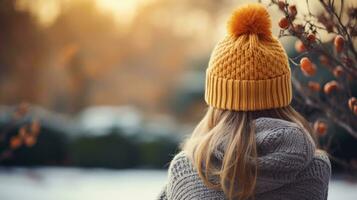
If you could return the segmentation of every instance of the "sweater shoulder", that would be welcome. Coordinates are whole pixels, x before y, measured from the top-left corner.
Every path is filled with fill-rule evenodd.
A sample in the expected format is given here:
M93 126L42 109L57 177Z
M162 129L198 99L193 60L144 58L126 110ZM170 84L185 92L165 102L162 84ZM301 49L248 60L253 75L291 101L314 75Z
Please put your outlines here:
M182 151L175 155L170 164L169 169L169 177L173 179L179 179L182 177L189 176L196 172L194 172L194 169L192 163L188 157L185 152Z
M224 192L214 190L206 187L206 186L200 178L197 172L193 166L189 158L184 152L180 152L173 158L170 164L168 182L165 193L167 199L177 200L182 199L192 200L197 199L224 199Z

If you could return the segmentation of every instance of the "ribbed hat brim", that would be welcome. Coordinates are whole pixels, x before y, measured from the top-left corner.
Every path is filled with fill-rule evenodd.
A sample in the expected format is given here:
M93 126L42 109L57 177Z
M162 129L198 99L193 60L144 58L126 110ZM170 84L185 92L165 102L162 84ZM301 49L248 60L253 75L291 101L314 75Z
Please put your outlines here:
M205 100L209 106L210 105L216 108L240 111L248 111L263 110L284 107L290 104L292 97L292 88L291 84L290 73L285 74L281 76L264 80L238 80L228 79L212 76L208 71L206 79Z

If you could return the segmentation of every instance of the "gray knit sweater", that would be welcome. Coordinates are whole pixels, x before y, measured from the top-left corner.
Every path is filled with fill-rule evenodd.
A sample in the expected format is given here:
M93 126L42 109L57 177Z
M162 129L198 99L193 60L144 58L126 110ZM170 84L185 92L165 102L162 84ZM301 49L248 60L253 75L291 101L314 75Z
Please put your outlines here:
M324 154L315 152L315 146L304 132L305 130L298 126L297 124L282 120L270 118L259 118L255 121L256 127L256 138L258 149L258 175L255 193L255 199L260 200L327 200L328 187L331 171L330 163L328 157ZM203 183L191 162L184 152L180 152L173 158L168 171L168 181L160 194L159 199L164 200L191 200L202 199L219 200L226 199L222 191L207 188ZM216 153L217 158L221 158L225 153L218 149Z

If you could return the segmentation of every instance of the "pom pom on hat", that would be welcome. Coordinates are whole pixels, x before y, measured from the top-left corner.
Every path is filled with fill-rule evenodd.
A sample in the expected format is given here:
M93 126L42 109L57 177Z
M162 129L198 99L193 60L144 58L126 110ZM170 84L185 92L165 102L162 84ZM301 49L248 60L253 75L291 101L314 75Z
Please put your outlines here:
M229 34L237 37L246 34L256 34L265 37L269 37L272 35L271 30L271 21L270 16L266 8L262 5L257 3L253 3L240 7L233 12L229 20L227 25L227 29Z

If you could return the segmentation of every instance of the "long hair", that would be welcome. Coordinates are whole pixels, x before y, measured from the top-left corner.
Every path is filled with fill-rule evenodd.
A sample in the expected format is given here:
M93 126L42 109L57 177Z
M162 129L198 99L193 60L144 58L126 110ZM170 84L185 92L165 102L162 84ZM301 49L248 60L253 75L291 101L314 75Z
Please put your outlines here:
M239 111L223 110L209 107L207 112L203 118L196 127L191 136L183 144L182 149L192 161L205 185L210 188L223 190L225 196L229 199L234 199L238 197L241 200L247 199L253 197L257 178L257 167L256 163L257 153L256 139L253 121L260 117L266 117L277 118L297 123L307 131L316 145L316 139L312 131L308 122L296 111L290 106L286 107L260 111ZM217 159L216 152L222 150L224 153L221 159Z

